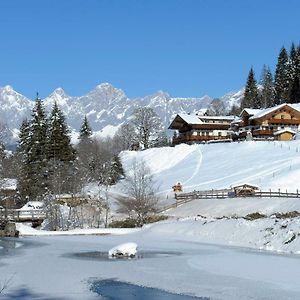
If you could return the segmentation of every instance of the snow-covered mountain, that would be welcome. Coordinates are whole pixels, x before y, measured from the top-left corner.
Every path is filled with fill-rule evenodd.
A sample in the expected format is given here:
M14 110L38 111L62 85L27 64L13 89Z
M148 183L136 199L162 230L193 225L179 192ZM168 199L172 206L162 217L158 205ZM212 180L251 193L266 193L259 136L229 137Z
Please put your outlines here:
M213 99L209 96L205 96L197 98L177 98L171 97L167 92L159 91L146 97L133 99L129 99L124 92L108 83L102 83L87 94L83 96L69 96L62 88L58 88L51 94L43 100L47 111L50 111L55 101L56 101L67 117L67 121L72 130L77 132L80 127L83 118L86 114L94 131L99 132L104 131L103 134L107 134L111 133L121 124L128 121L134 109L140 106L152 107L160 117L165 127L167 127L172 117L176 114L182 112L194 113L200 110L207 108ZM6 124L15 135L22 121L25 117L30 118L31 112L35 102L29 99L17 92L10 86L6 86L0 89L0 121ZM243 90L227 94L221 98L228 110L234 103L238 103L243 95Z

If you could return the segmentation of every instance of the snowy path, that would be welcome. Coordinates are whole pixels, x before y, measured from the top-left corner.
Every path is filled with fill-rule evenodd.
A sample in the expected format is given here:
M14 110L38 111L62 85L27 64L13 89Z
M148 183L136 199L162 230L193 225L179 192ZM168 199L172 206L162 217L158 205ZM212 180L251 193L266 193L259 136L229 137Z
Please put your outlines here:
M196 155L197 158L197 154L198 154L199 156L198 161L196 165L195 169L193 173L189 179L183 182L183 185L188 188L189 187L191 186L187 185L187 183L191 182L198 174L199 173L202 162L203 155L201 149L199 148L197 148L196 152L197 152Z

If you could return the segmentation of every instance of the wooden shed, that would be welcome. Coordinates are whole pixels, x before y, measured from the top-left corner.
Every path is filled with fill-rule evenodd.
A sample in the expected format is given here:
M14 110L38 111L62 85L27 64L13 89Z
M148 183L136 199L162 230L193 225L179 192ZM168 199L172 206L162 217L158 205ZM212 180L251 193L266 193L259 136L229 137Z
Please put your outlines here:
M278 141L289 141L294 139L296 132L292 130L287 128L288 129L283 129L278 131L274 133L274 135Z
M183 191L182 186L183 185L179 182L178 182L173 186L172 187L172 188L175 193L180 192L182 192Z
M234 192L237 197L240 196L242 197L247 196L251 196L255 194L255 191L259 190L259 187L254 185L245 183L246 184L244 184L233 186Z

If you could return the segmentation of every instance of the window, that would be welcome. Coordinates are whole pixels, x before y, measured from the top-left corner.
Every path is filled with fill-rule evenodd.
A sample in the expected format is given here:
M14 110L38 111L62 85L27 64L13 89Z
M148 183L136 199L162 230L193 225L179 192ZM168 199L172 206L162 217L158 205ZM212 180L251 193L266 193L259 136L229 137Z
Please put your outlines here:
M286 117L283 115L281 115L281 119L284 119Z
M218 132L218 136L221 137L222 135L222 133L220 132Z

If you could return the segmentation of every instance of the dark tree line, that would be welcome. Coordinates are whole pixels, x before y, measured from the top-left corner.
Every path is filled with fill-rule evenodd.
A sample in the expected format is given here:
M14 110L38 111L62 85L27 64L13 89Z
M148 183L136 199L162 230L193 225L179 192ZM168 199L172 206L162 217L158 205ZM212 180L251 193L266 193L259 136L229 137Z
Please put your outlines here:
M118 152L114 151L111 141L104 141L92 139L92 130L85 116L80 130L79 143L75 146L71 145L70 133L64 115L55 102L48 118L46 114L41 99L37 98L35 104L32 114L31 120L24 120L20 128L19 141L16 154L18 162L18 169L17 173L20 196L23 201L42 199L49 195L53 195L65 193L69 193L73 194L79 192L86 183L90 181L96 181L100 184L113 185L123 174L122 165L118 156Z
M257 83L253 69L251 68L248 75L245 90L244 99L242 100L240 109L246 108L265 108L287 102L288 103L296 103L300 102L300 47L296 47L293 42L289 52L283 47L280 51L277 62L274 79L270 68L264 65L259 84Z

